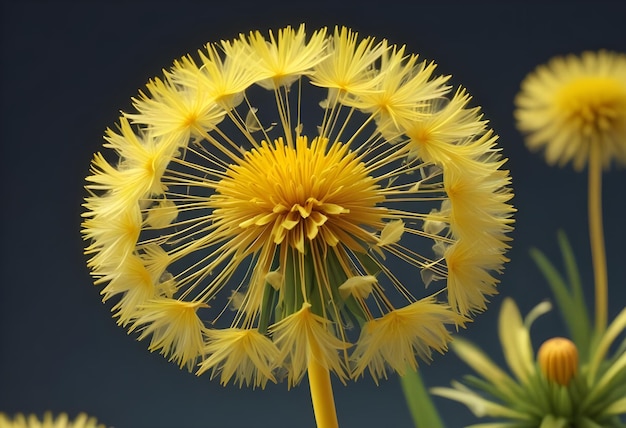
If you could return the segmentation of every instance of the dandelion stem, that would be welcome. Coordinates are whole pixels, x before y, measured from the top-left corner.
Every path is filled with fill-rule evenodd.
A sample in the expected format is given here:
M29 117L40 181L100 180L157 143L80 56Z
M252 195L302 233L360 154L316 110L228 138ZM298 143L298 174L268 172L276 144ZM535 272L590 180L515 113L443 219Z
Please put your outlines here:
M598 333L603 332L607 327L608 286L606 260L602 217L602 170L601 153L597 145L592 145L590 152L588 179L588 214L592 259L594 273L595 295L595 325Z
M315 418L318 428L338 428L338 424L329 370L319 362L319 355L320 351L316 343L311 343L311 355L308 364L308 372L311 395Z

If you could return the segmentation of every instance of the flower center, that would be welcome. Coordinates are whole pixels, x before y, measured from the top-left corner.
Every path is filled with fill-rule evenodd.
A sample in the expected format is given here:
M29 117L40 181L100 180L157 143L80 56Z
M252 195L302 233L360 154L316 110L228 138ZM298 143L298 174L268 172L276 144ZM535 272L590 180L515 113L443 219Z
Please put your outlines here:
M626 89L619 82L614 79L603 77L587 77L574 80L557 94L557 105L568 113L568 118L584 135L589 136L599 132L602 133L613 130L616 122L626 120L623 113L626 109Z
M306 240L319 242L327 246L335 246L340 241L350 247L358 247L357 242L374 242L372 231L381 227L383 208L375 206L383 201L376 180L369 175L367 166L345 145L338 143L328 145L328 139L315 138L309 145L307 138L301 136L296 139L295 146L286 144L281 137L271 144L264 141L261 146L246 152L240 162L227 170L226 175L216 186L216 192L211 198L216 223L229 224L235 234L248 234L260 243L269 239L278 245L284 243L304 253Z

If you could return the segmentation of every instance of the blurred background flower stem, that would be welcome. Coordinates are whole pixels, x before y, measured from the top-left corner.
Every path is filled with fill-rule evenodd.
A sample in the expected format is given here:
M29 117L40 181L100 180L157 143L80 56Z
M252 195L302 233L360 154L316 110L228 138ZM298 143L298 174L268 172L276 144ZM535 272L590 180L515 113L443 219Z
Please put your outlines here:
M608 285L606 259L602 215L602 167L601 150L599 144L592 144L590 148L590 156L588 168L588 206L589 228L594 278L595 300L595 327L598 335L602 334L606 328L607 324L608 298Z

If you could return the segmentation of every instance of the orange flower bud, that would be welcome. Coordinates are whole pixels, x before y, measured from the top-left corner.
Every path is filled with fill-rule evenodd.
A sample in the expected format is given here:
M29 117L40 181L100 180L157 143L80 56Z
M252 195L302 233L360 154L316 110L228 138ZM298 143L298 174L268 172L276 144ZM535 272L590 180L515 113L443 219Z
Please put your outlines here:
M571 340L560 337L555 337L544 342L539 349L537 359L542 372L550 382L552 381L564 386L567 386L572 378L576 375L578 368L578 352L576 346Z

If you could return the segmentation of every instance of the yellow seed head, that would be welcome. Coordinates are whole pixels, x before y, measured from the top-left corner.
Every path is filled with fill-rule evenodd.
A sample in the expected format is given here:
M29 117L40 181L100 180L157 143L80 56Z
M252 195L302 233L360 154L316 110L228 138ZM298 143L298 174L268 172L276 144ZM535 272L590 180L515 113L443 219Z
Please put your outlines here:
M470 95L460 87L453 95L448 76L436 76L434 64L385 41L359 37L349 29L337 27L331 36L325 27L307 36L304 25L263 35L256 30L233 40L207 44L196 59L186 54L132 98L133 110L122 114L117 131L107 131L105 148L109 154L95 154L87 181L83 230L90 271L106 299L116 297L115 317L141 340L150 338L149 350L159 351L182 366L220 377L221 382L260 387L285 377L291 387L302 379L310 363L331 371L344 381L369 371L378 381L390 367L397 372L417 365L416 355L428 361L433 351L444 352L451 338L448 328L463 325L472 313L484 310L488 297L496 292L497 276L505 264L512 218L510 179L493 131L488 129L478 107L469 107Z
M568 385L570 381L576 374L578 370L578 352L576 346L571 340L560 337L556 337L550 339L543 343L539 349L537 358L542 372L550 382L552 381L564 386Z

